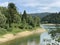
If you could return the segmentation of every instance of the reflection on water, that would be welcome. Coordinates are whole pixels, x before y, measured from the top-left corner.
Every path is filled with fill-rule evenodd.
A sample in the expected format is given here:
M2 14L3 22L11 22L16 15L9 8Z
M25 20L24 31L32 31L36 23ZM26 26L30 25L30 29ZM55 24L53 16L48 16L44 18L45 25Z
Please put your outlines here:
M18 45L39 45L39 42L36 42L37 40L38 39L30 41L28 40L27 42L23 42Z
M40 37L41 37L40 40L40 45L45 45L45 43L50 43L51 41L50 42L51 38L51 36L47 33L49 32L45 32L43 33L42 33Z
M30 40L30 39L25 42L20 43L19 45L39 45L40 43L40 36L37 38L34 37L34 38Z

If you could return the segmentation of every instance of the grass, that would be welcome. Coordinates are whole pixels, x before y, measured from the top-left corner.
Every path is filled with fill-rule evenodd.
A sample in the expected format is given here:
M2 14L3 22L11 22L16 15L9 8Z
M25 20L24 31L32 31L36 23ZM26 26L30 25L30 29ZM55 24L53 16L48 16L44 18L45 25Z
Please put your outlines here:
M12 34L17 35L15 34L20 32L27 31L32 31L38 29L36 28L41 28L39 27L35 27L31 29L26 29L14 28L7 28L9 29L0 28L0 37L1 37L6 34ZM8 31L7 32L7 30L8 30Z
M12 31L10 33L14 34L14 35L19 32L28 31L32 31L38 29L36 28L40 28L41 27L36 27L32 29L24 29L16 28L12 28Z
M20 32L24 31L18 28L13 28L11 32L9 33L15 34L19 32Z

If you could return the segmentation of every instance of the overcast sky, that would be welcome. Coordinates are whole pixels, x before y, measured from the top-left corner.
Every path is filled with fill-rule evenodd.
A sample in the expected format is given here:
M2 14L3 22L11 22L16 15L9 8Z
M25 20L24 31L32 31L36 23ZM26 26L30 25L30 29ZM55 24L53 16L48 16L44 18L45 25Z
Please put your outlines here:
M20 11L18 12L23 12L25 9L27 12L28 13L35 13L48 12L59 12L60 10L60 0L0 0L0 6L2 6L7 7L9 2L12 2L16 4L14 5L16 5L18 10Z

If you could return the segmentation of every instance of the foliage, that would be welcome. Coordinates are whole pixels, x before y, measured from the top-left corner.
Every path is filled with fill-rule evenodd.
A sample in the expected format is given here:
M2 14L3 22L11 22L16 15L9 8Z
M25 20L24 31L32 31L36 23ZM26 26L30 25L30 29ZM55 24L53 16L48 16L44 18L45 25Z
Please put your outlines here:
M51 14L46 16L42 18L41 23L51 23L56 24L56 23L60 24L60 13L53 13Z
M14 3L9 3L7 8L5 7L0 7L0 26L1 30L0 28L1 34L6 33L6 31L9 32L11 32L15 34L15 33L25 30L34 29L32 28L36 27L40 25L40 18L36 16L35 17L31 17L33 16L27 14L25 9L23 13L24 14L21 14L18 12L16 7ZM2 31L2 29L3 29L3 30Z
M4 26L6 23L7 18L2 14L1 13L0 11L0 27L4 27Z
M40 18L39 17L35 17L34 19L34 23L35 27L40 25Z
M22 21L24 21L24 19L27 23L27 14L25 10L24 11L22 17Z
M35 19L31 16L28 16L28 21L27 19L28 24L32 26L33 28L34 24L34 20L32 19Z
M8 6L8 15L9 13L8 18L8 22L11 27L11 23L19 23L21 21L20 18L19 13L17 11L16 7L14 3L9 3Z
M0 28L0 35L3 35L7 33L7 30L3 28Z

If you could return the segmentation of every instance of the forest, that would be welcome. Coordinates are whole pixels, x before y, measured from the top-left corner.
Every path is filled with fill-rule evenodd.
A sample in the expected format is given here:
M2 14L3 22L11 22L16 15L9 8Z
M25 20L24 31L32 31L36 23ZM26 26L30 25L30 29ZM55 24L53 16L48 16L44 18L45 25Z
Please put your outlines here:
M60 24L60 12L58 13L51 13L51 14L46 16L41 19L41 23L48 23L49 25L49 23L53 24L57 24L55 23Z
M10 33L14 33L14 34L21 31L27 30L31 30L35 28L40 26L40 17L37 16L33 17L32 16L27 14L25 9L23 13L24 14L20 14L18 10L17 9L17 8L14 3L9 3L7 7L0 7L0 35L1 35L5 34L9 32Z

